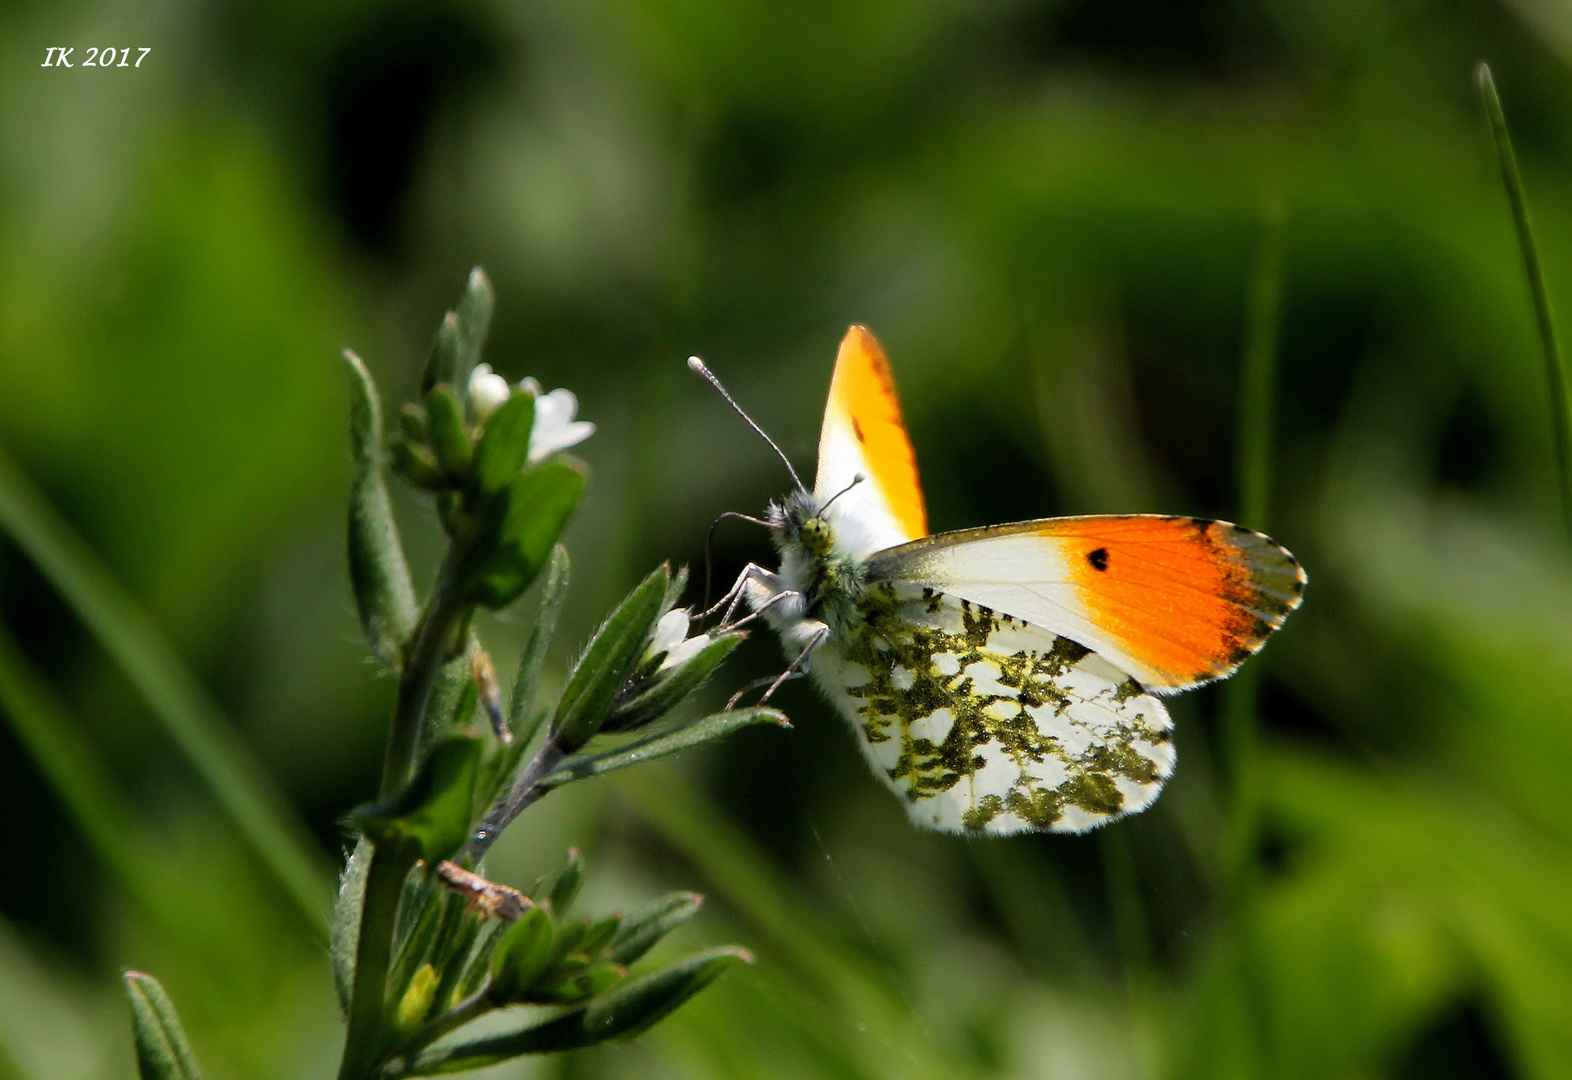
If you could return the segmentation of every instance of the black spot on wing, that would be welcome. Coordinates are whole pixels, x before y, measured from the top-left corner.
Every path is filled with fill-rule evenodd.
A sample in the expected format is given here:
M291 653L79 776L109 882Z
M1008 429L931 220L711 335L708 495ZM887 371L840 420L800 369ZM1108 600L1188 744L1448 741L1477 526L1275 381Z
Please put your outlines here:
M1093 568L1099 571L1106 571L1108 567L1109 555L1107 548L1103 547L1094 550L1088 553L1086 557L1088 562Z

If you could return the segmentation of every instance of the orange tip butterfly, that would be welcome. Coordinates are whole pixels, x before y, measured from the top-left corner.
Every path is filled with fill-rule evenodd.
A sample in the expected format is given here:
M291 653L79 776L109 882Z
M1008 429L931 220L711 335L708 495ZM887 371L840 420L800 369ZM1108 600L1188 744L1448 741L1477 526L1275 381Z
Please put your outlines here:
M1300 604L1307 576L1293 555L1266 535L1225 522L1187 517L1134 515L1052 518L928 535L924 498L886 354L868 329L853 325L840 345L821 432L816 483L770 505L765 517L781 560L777 573L751 563L718 606L730 617L740 601L761 617L780 635L793 670L802 666L850 725L875 774L902 799L914 823L943 831L1000 834L1031 830L1078 833L1148 807L1175 766L1172 721L1159 697L1230 675ZM696 357L689 364L721 388Z

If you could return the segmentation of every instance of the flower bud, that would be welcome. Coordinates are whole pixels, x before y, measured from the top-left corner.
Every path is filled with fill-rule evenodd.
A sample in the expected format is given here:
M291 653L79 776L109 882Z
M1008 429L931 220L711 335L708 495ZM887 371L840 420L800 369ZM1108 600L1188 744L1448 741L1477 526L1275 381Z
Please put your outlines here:
M468 392L475 422L483 424L511 395L511 389L505 379L493 372L489 364L481 363L476 366L469 379Z

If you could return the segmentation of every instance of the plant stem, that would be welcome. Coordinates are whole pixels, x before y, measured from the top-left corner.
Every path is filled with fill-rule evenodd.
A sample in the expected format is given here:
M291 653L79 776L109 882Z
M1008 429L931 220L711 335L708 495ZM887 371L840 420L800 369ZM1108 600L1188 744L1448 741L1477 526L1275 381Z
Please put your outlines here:
M345 1047L337 1080L367 1080L374 1076L382 1055L386 1012L386 981L391 960L395 923L404 881L414 860L403 853L375 849L368 872L357 949L355 970Z
M455 542L416 629L401 677L385 755L380 794L385 799L409 781L414 770L429 703L440 670L447 660L459 626L468 607L457 595L452 583L451 567L457 564Z
M474 993L424 1025L401 1044L396 1052L396 1056L406 1056L413 1054L474 1019L497 1007L491 996L490 978Z
M546 790L537 786L563 759L565 755L552 736L548 736L533 760L520 774L509 791L495 803L473 835L468 850L477 863L497 837L524 809L542 796Z
M1515 155L1500 99L1488 64L1481 62L1476 70L1481 95L1495 145L1504 184L1511 207L1535 310L1550 390L1559 491L1564 523L1572 533L1572 402L1569 398L1566 366L1559 344L1532 223Z

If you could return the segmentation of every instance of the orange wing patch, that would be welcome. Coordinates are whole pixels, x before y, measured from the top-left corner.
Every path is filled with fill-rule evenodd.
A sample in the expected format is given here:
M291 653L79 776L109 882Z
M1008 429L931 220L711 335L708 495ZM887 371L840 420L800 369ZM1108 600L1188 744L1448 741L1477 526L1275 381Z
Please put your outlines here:
M1041 532L1064 544L1063 555L1091 620L1127 652L1164 676L1169 686L1183 686L1226 675L1256 651L1299 603L1306 576L1291 554L1262 534L1224 522L1182 517L1136 516L1062 519L1042 523Z
M827 464L837 458L831 441L849 431L862 462L859 470L878 488L890 513L910 540L927 535L926 511L914 453L903 422L892 373L884 349L869 330L859 325L852 325L841 342L829 394L820 446L820 473L816 487L823 496L837 493L827 487L843 487L852 477L826 476Z

